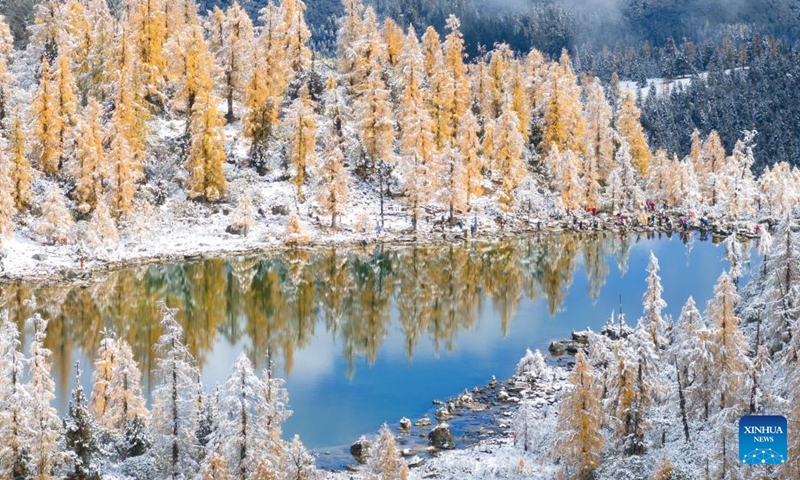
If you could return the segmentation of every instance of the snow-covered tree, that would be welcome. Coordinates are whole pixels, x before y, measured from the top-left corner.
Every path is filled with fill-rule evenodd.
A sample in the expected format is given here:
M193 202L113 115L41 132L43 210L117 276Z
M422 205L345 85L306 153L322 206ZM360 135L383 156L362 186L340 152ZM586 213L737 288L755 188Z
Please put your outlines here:
M407 465L401 458L397 448L394 435L385 423L381 428L373 443L370 447L370 455L367 460L367 468L374 477L381 480L406 480L409 474Z
M292 440L286 447L286 451L284 463L282 470L287 480L313 480L317 478L317 472L315 466L314 458L306 449L300 440L299 436L295 435Z
M28 387L31 397L31 423L32 436L30 440L30 457L28 463L28 470L33 478L42 479L52 478L55 467L65 460L61 442L62 424L56 409L52 406L52 402L55 398L55 383L52 377L51 368L51 358L52 352L44 346L48 322L36 312L31 319L34 330L34 337L30 347L30 362Z
M569 379L573 389L570 394L562 399L557 431L555 435L555 446L553 450L565 466L565 473L571 478L587 478L600 465L600 454L605 441L601 429L603 419L601 401L603 391L594 369L582 351L576 355L576 363Z
M134 420L138 418L147 423L149 419L149 415L142 392L141 381L141 374L130 345L122 339L116 341L116 353L111 370L111 376L106 392L108 398L104 418L107 426L123 434L128 431Z
M39 72L39 84L32 101L33 133L34 157L39 168L47 175L55 176L60 173L61 162L63 151L61 135L63 119L59 114L58 99L58 88L53 79L53 73L48 59L44 59Z
M255 478L260 465L267 462L277 469L280 460L275 457L275 446L265 442L265 424L256 417L259 408L258 403L270 401L263 397L264 386L262 382L255 374L252 365L243 352L239 357L228 380L221 389L218 409L220 422L211 442L219 444L219 449L232 474L237 478L247 479Z
M331 216L331 228L337 229L338 218L345 212L350 198L349 189L350 177L344 165L344 154L341 143L334 137L329 137L320 168L317 199L324 212Z
M5 120L9 112L9 108L13 93L13 88L16 81L15 76L11 71L9 67L13 59L14 49L14 39L4 16L0 16L0 121Z
M0 356L3 360L0 364L0 472L4 478L18 479L29 478L31 471L28 465L28 461L34 453L30 441L34 434L33 401L29 388L24 382L26 360L21 350L20 334L16 324L9 320L7 312L3 311L0 315L2 322L0 333Z
M415 231L424 206L438 187L437 181L439 176L439 159L434 140L435 124L426 107L422 85L425 73L424 68L425 58L414 31L410 26L406 41L406 47L400 58L404 88L398 115L398 122L401 127L400 140L400 156L399 168L404 178L403 186L412 220L412 224Z
M502 105L500 115L491 127L487 127L484 139L484 154L489 160L488 167L492 174L492 180L500 184L501 190L498 201L506 210L510 209L514 199L513 192L527 175L527 171L522 157L524 152L524 139L519 130L519 120L512 107L510 97L506 97Z
M88 410L87 400L82 387L79 362L75 363L75 388L72 392L67 418L63 422L66 449L69 453L72 466L68 479L85 479L94 478L97 473L97 468L92 460L99 450L97 438L97 425Z
M465 187L467 196L466 201L467 206L471 206L473 199L479 197L483 194L483 175L484 159L481 152L481 142L479 136L480 127L476 117L469 108L463 115L458 117L458 123L456 131L456 144L463 159L465 174Z
M80 212L84 214L94 210L103 191L102 181L110 174L103 142L105 137L100 121L102 111L100 105L95 99L91 99L83 115L79 118L76 130L76 154L74 160L68 164L70 174L75 180L76 186L74 199Z
M246 236L251 228L255 223L255 208L249 194L247 192L243 192L240 196L236 208L233 213L233 226L240 231Z
M107 414L110 397L109 386L111 382L114 368L118 358L118 345L112 334L105 329L100 344L94 363L94 371L92 375L92 385L91 400L89 406L89 411L99 423L107 428L114 428Z
M613 115L612 109L609 104L602 86L598 79L593 79L586 87L586 103L584 109L584 115L586 119L587 158L591 158L598 170L598 180L605 180L613 167L614 157L613 131L611 127Z
M198 419L197 404L195 400L196 384L198 373L193 358L183 340L183 329L175 318L175 310L162 306L161 335L154 348L158 353L156 377L159 382L152 395L152 420L151 429L153 442L152 450L160 471L173 479L186 478L197 469L198 447L196 436Z
M90 243L94 249L102 249L112 246L119 241L119 233L106 199L101 199L94 210L89 226Z
M543 378L547 368L544 358L538 348L535 353L528 349L526 349L526 353L517 364L516 371L517 376L522 376L530 380L537 380Z
M14 187L12 177L8 174L12 171L12 167L9 163L8 158L0 154L0 246L13 230L13 218L16 212L16 208L14 196Z
M22 211L30 205L32 194L31 189L32 177L32 170L31 165L27 157L26 135L21 115L18 111L14 111L9 119L8 158L10 165L9 174L12 185L16 209Z
M300 89L298 96L288 109L285 124L286 128L289 133L289 155L290 175L292 182L295 186L298 199L302 204L305 200L303 186L307 183L310 172L317 166L318 158L316 147L316 139L318 123L314 109L316 104L310 97L307 85L303 85Z
M638 210L640 206L644 204L644 194L639 184L639 178L632 162L631 152L627 142L623 140L615 156L615 164L610 173L607 180L605 195L606 202L610 205L612 211L627 210Z
M241 101L245 98L248 80L253 66L253 52L255 41L253 24L250 18L237 1L226 9L221 27L221 42L215 52L217 61L222 67L222 79L223 97L227 103L226 119L230 122L235 118L234 109L234 100Z
M224 148L224 133L222 129L222 122L217 110L217 99L208 91L203 90L199 94L193 108L190 130L191 141L187 160L184 165L189 173L187 188L190 198L202 198L206 201L213 202L220 200L225 193L227 184L223 170L223 166L226 160L226 154Z
M765 282L761 296L765 303L764 322L765 338L770 339L772 343L770 347L773 351L781 350L791 337L790 331L800 318L800 259L800 237L793 231L794 223L791 217L787 216L781 220L773 237L772 247L769 255L764 261L762 277Z
M546 152L555 144L561 151L570 150L583 153L585 149L586 122L583 115L583 106L581 100L581 89L577 83L570 58L566 50L564 50L559 63L552 69L548 78L550 87L544 108L544 117L542 121L542 140L540 147Z
M739 298L735 284L727 273L723 272L714 289L714 298L709 302L707 316L710 326L713 347L710 353L714 361L714 379L713 386L716 405L720 410L733 409L743 409L746 397L748 379L746 374L750 371L751 361L748 356L749 350L746 337L741 329L740 321L735 312Z
M136 183L137 176L134 163L134 155L128 140L122 131L121 126L117 124L115 134L112 139L110 156L111 168L111 183L110 190L112 211L115 218L120 219L126 218L132 213L134 206L134 197L136 193Z
M71 235L74 222L72 215L68 210L64 196L61 192L57 185L50 185L47 195L42 206L42 215L36 226L36 232L41 238L43 242L53 245L60 244L68 244L71 240Z
M649 262L647 268L648 276L647 281L647 288L643 298L644 314L640 321L642 325L649 333L656 350L665 349L669 341L668 334L669 322L664 317L662 313L667 304L662 298L663 290L661 283L661 279L658 274L660 269L658 260L651 250Z
M623 138L630 148L631 161L638 174L642 177L647 175L652 157L643 128L640 122L640 117L641 113L636 104L635 96L630 92L627 92L624 96L620 105L615 124L619 135Z
M200 98L210 95L213 88L214 71L216 67L204 36L203 29L198 25L186 27L173 35L169 41L168 47L171 53L168 63L168 77L177 90L171 101L172 108L187 116L192 116L195 104Z

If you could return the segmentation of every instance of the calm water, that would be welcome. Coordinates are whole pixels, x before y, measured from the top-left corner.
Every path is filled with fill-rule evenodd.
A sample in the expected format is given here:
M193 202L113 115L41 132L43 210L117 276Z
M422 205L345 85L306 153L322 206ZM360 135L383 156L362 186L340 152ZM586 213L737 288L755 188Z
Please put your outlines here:
M703 307L710 298L715 281L726 267L724 247L694 239L687 245L679 239L562 234L550 234L518 240L425 248L374 247L344 252L294 252L257 258L222 260L143 267L111 273L102 281L86 287L21 285L0 285L0 296L21 326L31 312L21 303L35 293L42 313L51 319L47 345L53 350L59 409L65 410L73 384L71 366L78 359L83 366L85 387L89 389L90 365L104 327L115 331L133 346L142 367L146 393L151 390L152 345L159 336L158 301L180 309L179 318L187 331L187 340L202 368L202 379L207 386L224 382L238 354L243 350L262 367L269 351L277 374L286 377L293 414L284 427L287 439L297 432L308 447L320 449L347 444L363 434L372 434L383 422L396 423L403 415L414 419L430 409L432 399L449 397L467 388L487 383L492 375L507 379L527 347L545 349L550 341L567 337L573 329L600 328L621 300L630 323L634 323L640 312L650 250L659 257L668 313L676 317L689 294Z

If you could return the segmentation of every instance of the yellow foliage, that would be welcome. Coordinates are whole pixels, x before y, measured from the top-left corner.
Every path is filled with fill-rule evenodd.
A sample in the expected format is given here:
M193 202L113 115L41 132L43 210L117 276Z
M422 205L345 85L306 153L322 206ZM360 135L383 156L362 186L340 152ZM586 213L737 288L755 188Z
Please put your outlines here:
M314 103L310 98L307 86L305 84L300 90L299 95L291 107L287 120L287 126L291 134L289 158L292 171L292 183L296 186L298 198L301 203L305 201L302 188L307 179L309 169L314 168L317 162L316 143L317 122L315 118Z
M387 17L384 22L383 33L387 50L387 58L389 65L396 66L404 46L404 36L402 30L391 17Z
M46 175L57 176L60 172L60 162L62 154L61 133L63 120L58 113L58 87L54 84L49 63L45 57L42 62L40 73L40 81L32 103L32 110L34 121L34 133L33 131L35 157L40 168Z
M626 139L629 145L633 164L640 176L646 176L652 159L652 154L647 143L646 137L640 122L640 112L636 104L634 96L628 91L624 96L619 110L616 125L619 134Z
M217 99L209 93L204 93L196 101L192 116L190 128L191 141L188 158L184 165L189 172L189 176L187 188L190 198L197 198L201 197L208 202L214 202L220 200L224 194L227 187L227 183L223 171L226 155L224 148L224 134L222 130L222 122L217 110Z
M10 179L12 183L13 193L16 208L20 211L26 209L30 205L31 193L31 166L26 155L26 141L24 129L19 113L16 111L11 119L8 148L9 148L8 155L10 159L11 167Z

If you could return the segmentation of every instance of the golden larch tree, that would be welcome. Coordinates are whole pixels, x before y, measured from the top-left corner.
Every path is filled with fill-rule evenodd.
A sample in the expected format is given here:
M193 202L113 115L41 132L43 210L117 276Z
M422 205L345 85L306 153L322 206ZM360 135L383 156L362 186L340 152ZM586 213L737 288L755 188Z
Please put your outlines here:
M163 0L136 0L131 4L127 22L129 26L126 30L131 36L132 42L141 66L142 80L146 100L162 108L164 100L162 92L166 64L164 56L164 45L167 39L165 7Z
M57 87L53 82L50 65L46 57L42 62L40 70L40 81L32 102L33 137L34 157L39 167L46 175L57 176L60 172L60 160L62 156L61 133L63 120L58 113L58 96Z
M13 181L10 174L13 168L7 155L0 155L0 247L2 247L3 241L8 238L13 230L13 219L16 212Z
M111 144L110 158L111 174L111 183L110 188L112 212L116 219L126 218L133 212L136 187L137 175L134 164L134 156L127 138L120 124L115 124Z
M4 16L0 15L0 121L4 121L9 112L9 103L12 97L15 80L14 76L10 70L10 66L14 52L13 37Z
M222 27L221 43L216 52L217 62L221 65L223 98L225 98L227 106L226 118L229 122L235 119L234 108L234 101L243 101L246 95L247 85L253 66L253 55L255 40L253 24L246 12L239 5L237 1L225 11Z
M571 150L577 153L584 153L586 148L585 141L586 127L581 99L581 89L573 72L569 55L564 51L556 68L550 70L550 82L551 88L547 102L544 108L544 119L542 127L542 141L539 148L543 152L549 151L554 143L562 151Z
M387 52L385 43L378 24L377 16L372 7L367 7L365 11L362 26L363 33L356 45L354 71L351 77L352 93L360 97L368 94L371 83L370 78L374 72L378 71L383 74L387 61Z
M382 76L380 69L374 69L368 79L364 94L358 101L356 105L356 113L358 120L358 128L366 159L363 173L370 173L374 171L376 165L379 161L391 162L393 158L395 133L393 112L388 90Z
M59 171L63 168L65 161L74 154L74 129L77 123L77 116L79 101L77 95L77 89L71 69L69 57L65 54L60 54L57 58L57 67L52 77L56 99L56 114L60 120L56 123L61 149L61 154L59 160Z
M295 186L298 199L301 203L305 201L303 186L308 180L309 171L317 165L316 138L318 124L314 109L316 104L311 100L307 85L302 85L298 97L290 106L285 123L287 131L290 132L290 139L289 160L291 171L291 181Z
M412 224L415 230L425 203L435 191L438 170L434 131L435 124L426 107L422 83L425 76L424 65L425 57L413 29L409 27L406 42L406 47L400 58L404 88L398 112L398 123L400 127L400 160L399 167L404 178L403 186L412 220Z
M646 176L652 157L643 128L640 122L640 111L636 104L635 98L631 92L627 92L623 97L617 116L616 123L617 130L620 136L626 139L630 149L633 164L640 176Z
M338 219L347 207L350 198L349 189L350 177L344 165L344 155L341 143L333 135L329 135L327 145L324 153L320 170L317 200L325 213L331 217L331 228L336 229L338 225Z
M361 0L342 0L344 13L339 21L339 26L337 32L337 68L339 72L347 81L350 87L355 86L355 80L354 76L358 59L357 46L364 32L363 19L364 6Z
M27 149L25 128L19 113L15 111L9 119L10 127L8 142L8 155L10 166L10 179L12 183L13 193L16 209L21 211L26 209L30 206L32 194L31 190L32 178L32 169L29 161L27 157Z
M600 465L600 454L604 444L604 438L601 432L603 418L601 401L602 397L602 387L591 364L582 351L576 355L576 363L569 378L574 390L561 401L558 425L557 445L554 451L562 458L568 478L579 479L590 478L591 473Z
M191 141L188 154L188 158L184 165L189 173L187 188L190 198L202 198L208 202L215 202L221 199L227 187L227 183L224 175L223 168L226 158L224 147L224 133L222 129L222 120L217 110L217 99L209 92L202 92L195 103L190 126L190 133Z
M519 121L514 111L511 99L508 95L501 109L501 114L493 123L492 127L486 131L484 146L484 153L489 160L488 167L491 173L491 179L500 185L501 191L498 200L504 210L510 210L514 202L513 192L519 185L525 177L527 173L522 156L524 152L524 139L519 130Z
M279 122L280 104L289 80L289 70L284 48L284 34L285 30L280 9L274 3L270 3L263 11L262 20L264 24L258 40L255 56L256 62L248 83L245 102L244 131L245 136L251 139L250 163L263 171L263 164L269 140L273 132L273 127Z
M103 180L109 175L106 155L103 145L105 135L99 120L103 113L100 105L95 99L91 99L78 123L76 130L76 154L74 159L70 164L70 174L75 180L76 187L74 193L74 198L78 211L85 214L93 210L103 192Z
M59 53L59 42L62 36L63 16L63 2L59 0L46 0L37 4L34 8L34 14L33 25L29 28L31 31L31 43L43 59L53 62Z
M311 62L312 56L308 43L311 38L311 32L307 25L305 18L306 4L301 0L282 0L281 7L283 16L284 30L284 48L286 57L288 60L290 70L295 74L310 66Z
M383 28L383 32L384 40L386 44L388 64L392 67L394 67L398 64L400 55L404 47L404 35L402 29L398 25L391 17L387 17L384 21Z
M476 116L468 109L463 116L459 117L456 144L459 150L464 163L465 175L464 181L467 195L466 200L467 206L470 206L473 198L480 197L483 193L483 175L484 159L481 149L481 142L479 137L480 127Z
M446 27L449 31L445 38L443 45L445 64L449 72L449 77L452 82L452 89L454 97L450 114L451 121L457 124L470 107L472 98L470 88L468 70L464 60L466 55L464 49L464 41L463 36L460 30L460 22L454 15L450 15L446 22ZM455 126L453 130L454 136L456 133Z
M191 115L195 103L201 92L210 91L213 87L213 71L215 66L206 41L202 27L196 25L187 26L170 39L169 48L171 52L168 72L170 81L177 87L171 102L173 108L187 116Z
M605 92L599 80L595 78L585 84L586 102L584 109L584 116L586 120L586 152L587 158L591 158L597 168L597 181L604 181L613 167L614 155L613 131L612 127L613 117L613 111L606 97Z

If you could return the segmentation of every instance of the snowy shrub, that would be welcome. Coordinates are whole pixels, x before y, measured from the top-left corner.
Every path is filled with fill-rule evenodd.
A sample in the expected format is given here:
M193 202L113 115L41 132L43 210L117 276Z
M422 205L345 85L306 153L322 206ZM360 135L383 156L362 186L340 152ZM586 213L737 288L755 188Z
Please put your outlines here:
M543 377L547 368L544 358L538 348L535 353L532 353L530 349L527 349L525 355L518 363L516 372L517 376L524 377L529 380L535 380Z
M309 243L309 236L306 232L302 222L297 214L293 214L290 218L286 229L286 233L284 241L287 245L301 245Z

